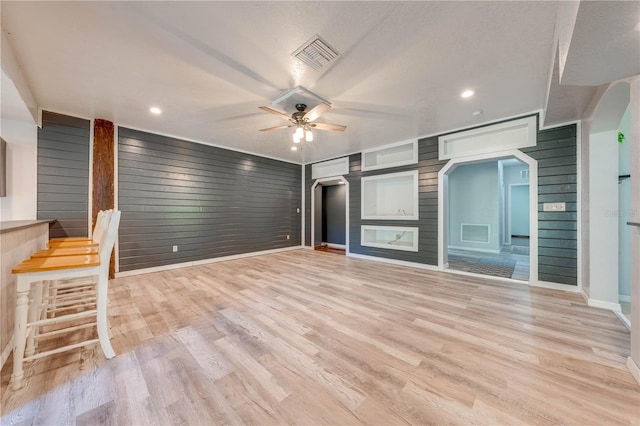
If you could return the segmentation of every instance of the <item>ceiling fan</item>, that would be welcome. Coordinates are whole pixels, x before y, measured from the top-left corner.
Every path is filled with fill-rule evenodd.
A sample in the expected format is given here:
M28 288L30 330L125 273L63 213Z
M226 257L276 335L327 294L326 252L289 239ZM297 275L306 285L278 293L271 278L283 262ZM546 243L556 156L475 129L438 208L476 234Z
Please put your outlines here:
M307 104L300 103L295 105L297 111L290 116L266 106L258 107L262 110L275 115L290 122L290 124L260 129L261 132L296 127L293 137L294 143L299 143L303 137L309 142L313 140L313 136L311 129L340 131L344 131L347 126L327 123L317 123L313 122L331 107L327 104L322 102L307 112Z

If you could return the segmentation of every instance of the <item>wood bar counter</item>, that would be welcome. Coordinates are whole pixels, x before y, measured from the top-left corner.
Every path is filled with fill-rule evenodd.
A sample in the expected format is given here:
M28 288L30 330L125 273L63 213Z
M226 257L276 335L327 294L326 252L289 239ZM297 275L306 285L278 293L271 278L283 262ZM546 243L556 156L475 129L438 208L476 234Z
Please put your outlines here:
M16 298L16 277L11 273L11 269L38 250L44 249L49 238L49 225L52 220L20 220L0 222L0 348L1 352L0 367L4 364L13 346L12 341L13 336Z

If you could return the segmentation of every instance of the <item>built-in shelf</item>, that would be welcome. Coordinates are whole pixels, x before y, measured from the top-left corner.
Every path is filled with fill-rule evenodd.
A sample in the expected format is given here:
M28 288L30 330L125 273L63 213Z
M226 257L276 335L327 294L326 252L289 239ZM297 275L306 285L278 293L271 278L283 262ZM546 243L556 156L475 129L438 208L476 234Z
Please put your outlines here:
M410 140L383 146L369 150L362 151L362 171L376 170L380 169L400 166L405 165L414 164L418 162L418 147L417 140Z
M389 226L361 225L361 245L365 246L397 250L418 252L418 239L419 231L418 227L401 227Z
M412 171L364 177L361 180L361 219L384 220L418 220L418 170Z

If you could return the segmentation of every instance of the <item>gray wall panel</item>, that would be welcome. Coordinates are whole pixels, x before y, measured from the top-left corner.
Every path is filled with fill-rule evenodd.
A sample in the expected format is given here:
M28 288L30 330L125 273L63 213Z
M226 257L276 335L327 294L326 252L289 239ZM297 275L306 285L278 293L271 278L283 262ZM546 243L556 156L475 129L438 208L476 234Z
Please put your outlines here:
M537 146L520 150L538 161L538 189L539 197L538 211L539 253L538 257L539 279L545 281L567 284L577 285L577 198L576 125L570 125L557 128L539 131L537 135ZM566 212L543 212L543 206L544 202L566 202Z
M301 169L298 165L124 128L118 128L118 205L122 213L119 241L120 271L124 271L300 245L301 216L296 210L301 207ZM178 245L178 252L172 252L172 245Z
M438 173L447 161L438 161L438 141L436 136L419 140L418 145L418 164L367 172L360 172L361 155L357 154L350 157L350 174L347 178L350 184L350 246L351 252L365 255L383 257L391 259L433 265L437 265L437 239L438 227L437 222L438 204ZM360 177L392 173L415 169L419 170L419 220L415 221L389 220L361 220L361 200ZM360 235L361 225L404 226L417 226L419 230L419 237L418 252L411 252L360 246Z
M42 127L38 129L37 190L38 195L37 212L37 219L57 219L50 232L51 238L70 236L86 236L88 232L88 205L90 134L90 121L73 117L42 111Z

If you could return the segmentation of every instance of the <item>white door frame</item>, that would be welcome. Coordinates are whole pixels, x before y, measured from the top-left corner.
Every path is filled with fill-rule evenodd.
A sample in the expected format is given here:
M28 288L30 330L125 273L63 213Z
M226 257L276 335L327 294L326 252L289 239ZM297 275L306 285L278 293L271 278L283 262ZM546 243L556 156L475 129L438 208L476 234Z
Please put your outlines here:
M508 194L507 213L508 217L507 222L508 223L507 230L507 237L508 245L511 245L511 236L512 232L511 223L511 207L512 191L512 187L517 186L530 186L530 183L515 183L508 185ZM529 226L529 231L531 234L531 220Z
M346 187L345 200L345 250L346 254L350 254L349 241L349 181L341 175L337 176L316 179L311 187L311 234L311 239L310 244L312 249L314 248L315 236L315 190L318 185L325 182L333 182L339 180L343 181Z
M514 157L522 162L527 164L529 168L530 220L530 256L529 285L536 285L538 281L538 172L537 161L519 150L507 150L498 152L473 155L451 159L438 173L438 269L443 272L448 266L447 240L448 212L448 174L458 166L464 164L470 164L492 160L500 160Z

